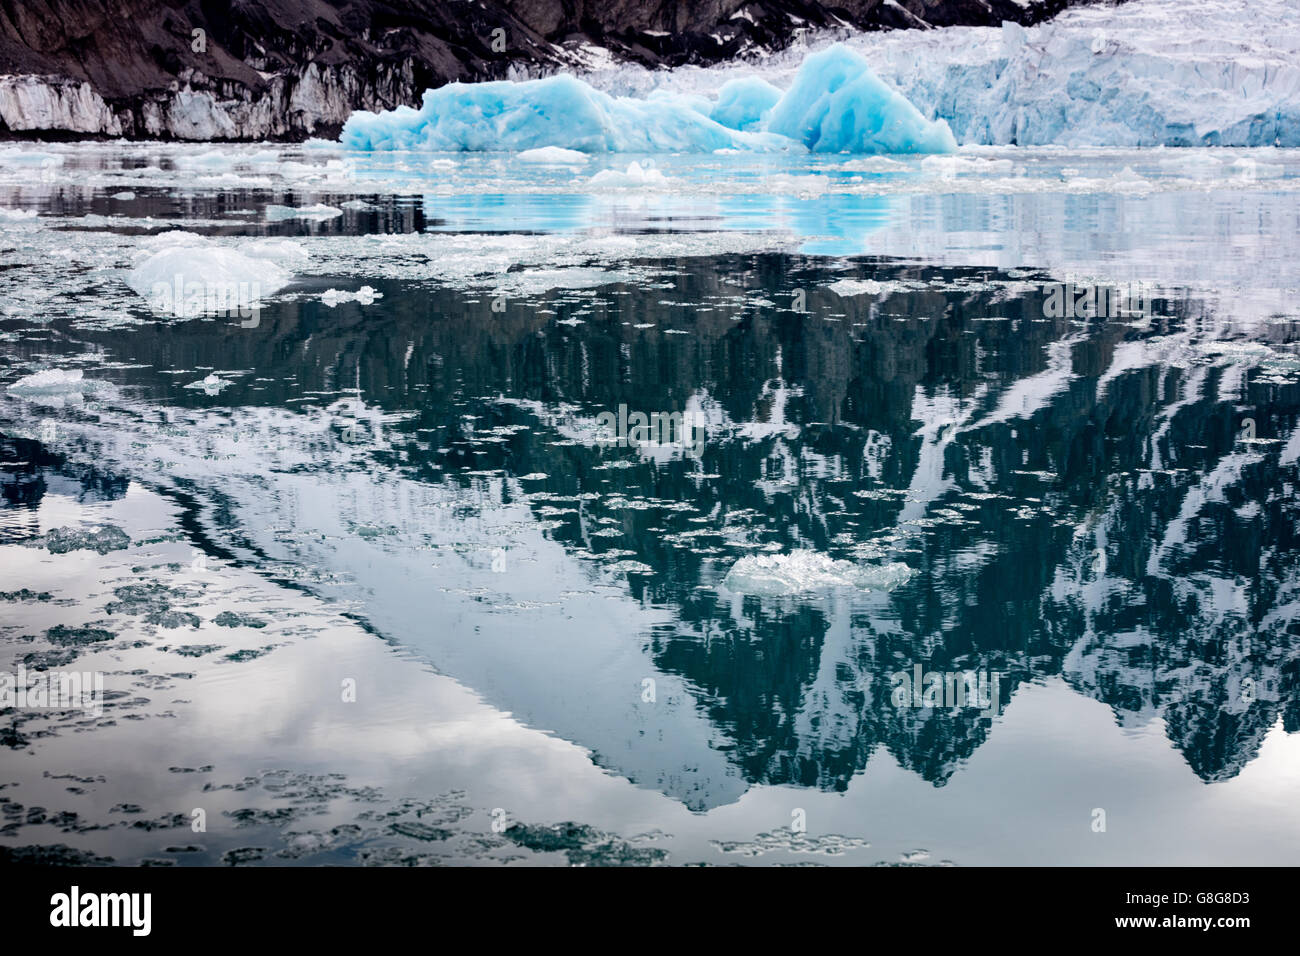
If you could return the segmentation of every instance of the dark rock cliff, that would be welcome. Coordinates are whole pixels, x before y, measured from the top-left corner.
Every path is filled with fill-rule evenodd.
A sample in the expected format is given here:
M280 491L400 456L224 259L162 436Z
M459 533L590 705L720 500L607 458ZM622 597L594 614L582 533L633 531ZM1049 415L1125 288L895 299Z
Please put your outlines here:
M1039 22L1078 0L842 0L825 4L814 0L601 0L406 0L235 0L226 4L209 0L0 0L0 136L95 136L200 140L294 139L335 135L351 111L418 103L423 90L449 82L535 75L582 64L585 52L598 47L619 59L651 66L707 63L787 45L803 32L826 28L887 29Z

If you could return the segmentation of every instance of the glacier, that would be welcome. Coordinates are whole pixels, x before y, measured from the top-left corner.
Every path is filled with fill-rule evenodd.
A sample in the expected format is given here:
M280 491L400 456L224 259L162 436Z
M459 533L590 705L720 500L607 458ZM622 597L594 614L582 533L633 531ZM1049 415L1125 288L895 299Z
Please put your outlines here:
M623 64L592 71L583 78L594 87L616 96L697 95L726 90L729 83L759 83L786 89L812 52L834 42L864 57L873 73L930 119L945 121L960 145L1099 147L1300 147L1300 5L1291 0L1203 0L1191 6L1182 0L1129 0L1123 4L1075 6L1037 26L961 27L815 37L763 60L655 71Z
M591 153L635 153L805 150L822 153L943 153L957 148L946 122L927 120L906 98L880 80L860 53L838 44L806 57L786 92L759 78L740 78L722 87L716 100L700 94L659 91L644 97L611 95L578 78L562 74L534 80L451 84L425 92L421 108L401 107L389 112L354 112L343 128L340 142L354 150L527 151L555 148Z

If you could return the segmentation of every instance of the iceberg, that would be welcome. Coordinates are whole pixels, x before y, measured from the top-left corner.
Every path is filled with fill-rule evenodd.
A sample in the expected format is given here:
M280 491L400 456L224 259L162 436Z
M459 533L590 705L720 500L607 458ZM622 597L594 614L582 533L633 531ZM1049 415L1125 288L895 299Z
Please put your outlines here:
M927 121L907 99L884 83L872 71L863 56L838 43L805 59L792 86L773 107L766 126L769 131L801 141L814 152L855 153L938 153L955 151L957 145L946 123Z
M715 101L703 95L659 90L645 97L611 95L573 76L559 75L536 80L453 83L425 93L420 109L403 106L389 112L354 112L340 134L342 145L355 150L520 151L533 155L548 148L587 153L634 153L808 150L816 152L879 153L933 153L954 151L957 145L946 123L927 120L909 101L878 78L862 55L838 44L807 57L785 93L759 77L737 78L722 86Z

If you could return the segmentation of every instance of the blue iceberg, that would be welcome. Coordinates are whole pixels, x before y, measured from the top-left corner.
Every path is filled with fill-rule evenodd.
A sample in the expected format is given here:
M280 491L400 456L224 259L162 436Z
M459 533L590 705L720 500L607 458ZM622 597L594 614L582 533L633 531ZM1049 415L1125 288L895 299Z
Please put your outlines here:
M862 56L838 44L805 59L790 89L784 92L755 76L725 83L715 101L703 96L659 91L646 98L612 96L574 77L561 75L521 82L453 83L425 93L419 109L404 106L384 113L355 112L345 124L340 141L356 150L519 151L551 146L593 153L713 152L719 150L803 150L858 153L931 153L955 151L956 143L946 123L927 120L908 100L878 79Z

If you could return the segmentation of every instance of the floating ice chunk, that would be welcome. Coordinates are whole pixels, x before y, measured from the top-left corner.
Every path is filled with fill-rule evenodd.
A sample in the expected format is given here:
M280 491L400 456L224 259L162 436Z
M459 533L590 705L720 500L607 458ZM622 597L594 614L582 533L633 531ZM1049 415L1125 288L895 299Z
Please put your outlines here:
M193 317L209 314L250 314L264 296L271 295L290 282L293 275L275 259L286 257L295 244L266 240L248 245L250 255L189 233L172 231L150 237L141 243L144 248L168 246L144 258L124 277L128 286L148 301L154 311L181 317Z
M11 394L43 406L54 407L64 407L84 401L86 394L112 393L113 389L109 383L86 379L80 369L47 369L24 377L9 385L8 390Z
M946 123L927 121L909 101L876 77L862 56L839 43L806 58L795 77L794 83L772 110L765 129L798 140L814 152L881 153L934 153L955 151L957 145Z
M297 218L314 219L329 219L342 215L342 210L336 207L318 203L311 206L301 207L292 207L273 204L266 207L265 214L268 221L280 221Z
M362 211L378 209L378 207L373 204L361 199L354 199L342 203L341 208L346 209Z
M136 198L136 194L131 191L121 191L111 195L110 198L115 200L126 201L133 200Z
M519 162L549 165L578 165L587 163L591 157L587 154L579 151L553 146L548 146L525 150L516 156Z
M242 248L246 255L256 258L265 258L290 269L306 264L310 257L306 249L301 243L291 240L264 239L255 241Z
M821 589L850 587L867 590L891 590L909 580L915 572L905 564L861 565L849 561L833 559L821 553L808 550L797 550L787 554L747 556L739 559L724 578L723 586L733 592L762 596L780 596Z
M839 168L846 171L880 173L900 171L907 168L907 164L882 156L873 156L849 160L843 163Z
M946 155L926 156L921 162L922 171L928 173L937 175L941 178L950 179L960 174L989 175L1008 175L1013 172L1014 164L1010 159L990 159L968 156Z
M232 153L219 150L211 150L200 153L178 152L173 158L173 163L178 167L223 170L232 168L237 160L236 156Z
M623 172L608 169L597 172L591 179L591 184L618 187L653 186L667 186L668 180L664 174L650 165L644 166L634 161Z
M210 373L203 379L187 384L185 388L190 389L203 390L206 394L213 395L218 394L221 390L231 385L230 381L223 379L218 375L214 373Z
M37 218L37 214L35 210L30 210L6 208L0 208L0 222L12 222L33 220Z
M39 166L49 168L61 167L64 163L64 157L58 154L36 151L30 151L19 148L0 150L0 165L15 166Z
M724 85L716 102L697 94L659 90L644 98L610 95L576 78L562 75L521 82L452 83L426 92L419 110L404 106L382 113L358 111L347 120L340 139L345 146L360 150L487 151L529 151L547 146L587 152L713 152L726 149L775 150L809 148L819 152L949 152L956 146L945 123L928 121L901 95L889 88L872 73L863 57L840 44L808 57L785 94L758 77L740 78Z
M360 305L369 305L384 295L368 285L354 292L350 292L331 288L321 295L321 302L331 308L345 302L356 302Z
M842 279L828 285L829 290L842 297L851 297L864 294L879 295L885 288L880 282L873 280Z
M8 391L30 395L41 394L45 395L64 394L84 391L94 383L83 379L83 371L79 369L48 369L25 376L8 386Z
M112 551L127 549L130 545L130 537L121 529L112 525L104 525L92 530L87 530L69 527L59 527L50 530L41 542L52 554L64 554L79 550L92 550L102 555Z

